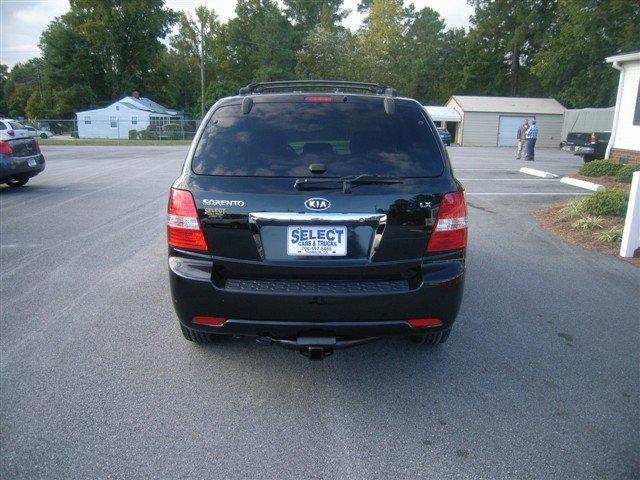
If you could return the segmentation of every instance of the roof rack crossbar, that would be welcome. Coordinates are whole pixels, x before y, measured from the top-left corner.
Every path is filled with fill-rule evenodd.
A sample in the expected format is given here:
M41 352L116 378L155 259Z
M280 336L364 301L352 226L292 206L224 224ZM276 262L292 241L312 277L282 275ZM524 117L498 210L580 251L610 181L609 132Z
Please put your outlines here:
M318 88L335 88L338 93L342 89L364 91L379 94L391 95L395 96L395 90L384 84L361 82L326 80L294 80L290 81L281 81L252 83L240 89L239 94L242 95L271 92L282 90L308 89L313 87Z

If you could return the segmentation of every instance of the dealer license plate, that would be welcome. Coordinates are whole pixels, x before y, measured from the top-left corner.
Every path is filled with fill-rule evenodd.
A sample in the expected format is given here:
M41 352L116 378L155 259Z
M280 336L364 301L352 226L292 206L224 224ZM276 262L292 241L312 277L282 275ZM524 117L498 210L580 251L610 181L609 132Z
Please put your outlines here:
M320 226L298 225L288 227L287 238L287 254L291 256L345 256L347 252L347 228L344 226Z

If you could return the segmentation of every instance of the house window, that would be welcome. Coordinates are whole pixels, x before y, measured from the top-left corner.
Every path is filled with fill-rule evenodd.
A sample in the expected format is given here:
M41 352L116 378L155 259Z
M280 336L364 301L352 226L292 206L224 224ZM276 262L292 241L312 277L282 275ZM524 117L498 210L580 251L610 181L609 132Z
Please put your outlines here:
M91 117L89 116L84 116L84 124L89 125L91 124Z
M138 123L138 116L133 116L132 115L131 120L132 125L137 125Z
M640 85L639 83L638 89L638 93L637 93L635 110L633 120L633 125L640 125Z
M110 127L112 128L116 128L117 126L117 117L113 116L111 116L110 119Z
M150 116L150 125L155 127L164 125L168 123L170 123L170 121L169 117L163 116Z

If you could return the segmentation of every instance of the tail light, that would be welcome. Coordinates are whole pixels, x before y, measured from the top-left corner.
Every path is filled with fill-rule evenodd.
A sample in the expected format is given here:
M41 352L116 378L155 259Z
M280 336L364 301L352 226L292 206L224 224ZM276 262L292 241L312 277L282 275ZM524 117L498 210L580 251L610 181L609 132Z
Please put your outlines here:
M193 197L189 191L176 189L172 188L170 195L168 207L168 225L167 230L169 246L182 249L199 252L208 252L209 250L198 218L197 211Z
M9 136L14 137L15 135L15 131L11 130L9 130L6 132Z
M592 133L590 139L591 143L596 143L598 140L598 135L597 137L596 133Z
M36 139L35 144L35 148L38 153L41 153L41 150L38 142Z
M0 154L7 155L12 155L13 151L10 145L7 141L0 141Z
M467 243L467 210L464 192L453 192L445 194L440 206L435 226L430 237L426 252L431 253L443 252L465 248Z

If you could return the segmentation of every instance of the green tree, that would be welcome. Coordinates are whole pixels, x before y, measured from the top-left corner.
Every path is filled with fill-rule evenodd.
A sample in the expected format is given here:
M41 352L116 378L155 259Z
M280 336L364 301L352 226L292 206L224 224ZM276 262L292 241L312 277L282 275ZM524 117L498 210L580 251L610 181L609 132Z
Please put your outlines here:
M234 84L245 84L253 81L282 79L291 78L296 62L294 45L295 39L293 27L280 10L274 0L239 0L235 8L236 16L228 21L221 29L218 41L222 59L219 65L219 81Z
M360 48L357 37L346 29L327 29L320 26L310 32L306 37L301 48L297 53L298 63L296 69L296 75L301 78L310 79L349 80L358 80L354 72L354 66L358 65L361 55Z
M479 78L485 79L493 75L498 77L490 83L492 92L515 95L536 93L528 90L535 89L535 85L531 86L528 78L532 57L548 43L550 30L555 18L556 0L468 0L476 9L471 19L470 46L478 56L474 64L474 69Z
M546 48L536 55L533 62L533 71L548 93L569 107L604 107L614 105L616 96L616 85L619 73L603 60L607 57L617 53L640 50L640 5L637 1L619 0L559 0L556 32Z
M29 97L26 104L25 111L27 118L31 120L47 118L52 118L54 112L53 99L50 92L45 92L35 88Z
M319 26L329 30L334 28L340 21L348 15L349 11L342 9L343 0L316 0L312 1L306 0L283 0L285 7L284 12L297 29L305 33L314 29Z
M55 90L64 90L80 83L90 88L100 100L110 100L136 89L144 91L148 87L157 85L160 73L157 68L160 56L165 49L159 39L165 37L176 18L175 12L165 8L163 0L70 0L70 10L54 21L42 35L40 44L43 54L45 76Z
M8 72L8 66L4 64L0 64L0 115L7 115L8 112L7 107L7 101L6 103L7 98L5 92L5 88L7 84L7 81L9 77Z
M441 49L444 38L445 23L436 11L427 7L419 11L413 13L402 41L397 43L396 48L390 59L394 73L394 86L404 94L420 99L424 103L436 103L443 100L439 88L440 80L443 73L443 62Z
M216 80L218 67L220 61L218 36L220 32L220 23L214 10L201 6L195 9L195 19L181 11L179 15L177 33L170 39L171 51L164 58L164 65L168 78L168 83L174 86L165 90L165 95L170 105L179 105L183 110L193 111L196 115L200 115L201 91L201 62L204 75L204 86ZM197 102L198 107L194 109Z
M6 109L11 117L17 117L26 115L27 103L32 94L36 91L42 92L45 88L43 76L43 63L40 59L34 58L25 62L17 63L8 74L4 83L3 94L6 104Z
M404 28L404 22L406 18L402 0L373 0L367 19L367 28L360 36L362 55L362 59L360 67L361 76L371 81L387 83L393 83L399 72L393 69L394 60L393 55L401 47Z

